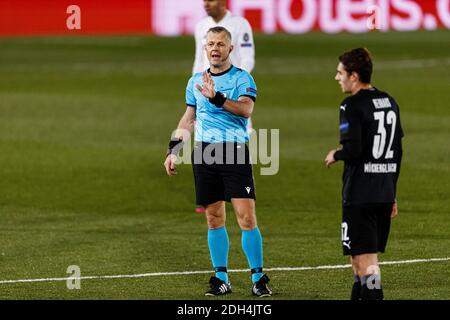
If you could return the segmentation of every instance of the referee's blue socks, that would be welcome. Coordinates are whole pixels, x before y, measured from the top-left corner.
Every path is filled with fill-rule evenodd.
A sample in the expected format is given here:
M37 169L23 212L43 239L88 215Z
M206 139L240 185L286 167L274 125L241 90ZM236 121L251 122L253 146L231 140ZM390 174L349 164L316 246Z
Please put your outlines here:
M208 229L208 244L210 252L212 262L216 273L216 277L227 283L229 283L228 275L226 269L228 264L229 241L227 232L225 226L217 229Z
M252 270L252 282L254 283L258 281L263 275L262 270L263 262L263 258L262 237L258 227L251 230L242 230L242 247L245 254L247 258L249 265Z

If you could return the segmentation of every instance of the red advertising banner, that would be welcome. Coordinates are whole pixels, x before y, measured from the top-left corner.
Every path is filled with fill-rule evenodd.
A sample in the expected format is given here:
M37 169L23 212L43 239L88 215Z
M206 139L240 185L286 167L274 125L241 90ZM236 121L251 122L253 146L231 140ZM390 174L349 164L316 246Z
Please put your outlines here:
M147 0L0 0L0 35L35 35L68 34L116 34L151 33L151 1Z
M78 34L152 34L170 36L193 33L197 21L205 16L201 0L0 0L0 35L8 36L21 35ZM387 31L409 31L421 29L432 30L439 28L450 29L450 0L228 0L228 6L233 13L245 16L251 23L255 31L267 33L281 32L292 33L304 33L317 30L329 33L344 32L367 32L372 30Z

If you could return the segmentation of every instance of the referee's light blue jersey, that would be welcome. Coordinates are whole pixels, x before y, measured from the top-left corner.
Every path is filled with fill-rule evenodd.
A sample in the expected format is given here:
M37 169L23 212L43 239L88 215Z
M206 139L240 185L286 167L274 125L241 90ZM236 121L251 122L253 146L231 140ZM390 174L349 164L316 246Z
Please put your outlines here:
M247 132L247 127L248 119L231 113L210 103L208 98L204 97L196 87L196 84L203 86L202 73L196 73L189 80L186 90L186 106L196 108L196 116L195 141L213 143L233 142L244 143L249 140L249 136ZM225 72L218 74L211 74L215 85L215 90L224 93L227 99L236 100L242 96L247 96L255 101L257 93L256 85L251 75L246 71L233 66Z

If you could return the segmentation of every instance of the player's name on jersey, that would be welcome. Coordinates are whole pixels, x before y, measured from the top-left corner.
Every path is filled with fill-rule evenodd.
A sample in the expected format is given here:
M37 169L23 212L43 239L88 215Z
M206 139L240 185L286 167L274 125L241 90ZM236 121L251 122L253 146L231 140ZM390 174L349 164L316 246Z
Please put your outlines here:
M397 164L395 163L370 163L370 162L364 164L364 172L367 173L393 173L397 172Z
M382 98L378 99L372 99L374 105L376 109L380 109L391 108L392 106L388 98Z

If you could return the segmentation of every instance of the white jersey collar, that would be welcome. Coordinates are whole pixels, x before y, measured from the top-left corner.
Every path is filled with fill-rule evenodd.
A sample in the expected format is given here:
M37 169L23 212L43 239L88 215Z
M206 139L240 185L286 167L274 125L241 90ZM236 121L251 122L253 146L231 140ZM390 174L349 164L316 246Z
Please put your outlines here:
M226 13L224 17L218 22L216 22L213 18L209 16L210 20L216 25L221 25L221 24L232 16L232 13L228 10L226 10Z

